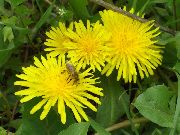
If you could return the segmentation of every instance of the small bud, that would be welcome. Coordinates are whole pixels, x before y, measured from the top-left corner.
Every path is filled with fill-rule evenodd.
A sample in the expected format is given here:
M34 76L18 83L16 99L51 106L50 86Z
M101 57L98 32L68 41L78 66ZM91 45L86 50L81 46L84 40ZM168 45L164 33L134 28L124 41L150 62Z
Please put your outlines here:
M67 12L62 8L60 8L58 14L62 16Z

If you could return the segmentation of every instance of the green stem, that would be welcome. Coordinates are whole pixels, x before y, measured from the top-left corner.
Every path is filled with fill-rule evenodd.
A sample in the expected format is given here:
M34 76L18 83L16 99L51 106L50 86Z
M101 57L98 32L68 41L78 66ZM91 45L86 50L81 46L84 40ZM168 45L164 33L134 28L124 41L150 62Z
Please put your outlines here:
M124 120L126 121L123 121L119 123L113 125L105 129L105 130L109 132L119 129L119 128L123 128L128 126L131 125L130 121L128 120ZM132 119L132 122L135 124L148 122L149 120L143 117L138 118Z
M129 97L131 97L132 88L132 84L130 82L129 87L128 91L129 89Z
M139 79L137 79L137 84L138 86L140 91L142 91L143 88L142 87L140 83Z
M133 0L133 4L132 7L135 11L136 10L136 6L137 0Z
M116 12L118 12L135 20L139 21L143 23L150 21L148 20L135 15L123 10L120 8L109 3L105 2L102 0L88 0L102 6L106 8L106 9L110 9ZM157 23L154 24L155 27L159 27L161 30L170 34L175 35L176 33L177 32L173 30L166 27L164 27L160 25Z
M174 85L167 75L160 69L158 69L158 74L159 72L160 76L166 80L169 87L172 88L173 91L176 91L176 89Z
M47 135L50 135L50 132L48 126L49 128L49 125L47 117L46 117L45 121L47 129L46 127L46 129L47 133L46 131Z
M4 95L3 92L1 95L7 106L8 112L11 112L9 103L7 99Z
M173 122L173 127L170 132L170 135L175 135L176 130L178 123L178 119L180 115L180 75L177 73L176 72L178 79L178 97L177 102L176 109Z
M176 0L173 0L173 11L174 19L176 22L177 18L176 7ZM175 29L177 32L178 26L177 21L175 24Z
M140 135L139 134L131 118L130 114L129 109L126 104L125 101L124 97L122 97L122 104L128 118L131 125L132 129L135 133L136 135Z

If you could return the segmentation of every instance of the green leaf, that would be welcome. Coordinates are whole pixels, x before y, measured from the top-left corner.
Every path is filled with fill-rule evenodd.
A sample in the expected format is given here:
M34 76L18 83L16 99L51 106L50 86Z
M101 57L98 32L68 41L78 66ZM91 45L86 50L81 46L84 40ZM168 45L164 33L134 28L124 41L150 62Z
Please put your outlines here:
M90 123L88 122L82 122L80 123L76 123L70 126L66 129L60 132L58 135L87 135L88 129L90 125Z
M106 131L103 127L92 119L90 119L90 123L93 128L94 130L95 128L95 130L98 134L99 135L112 135L110 133Z
M2 20L2 24L3 23L6 25L15 26L16 23L18 19L16 16L14 16L7 18L3 18Z
M169 15L167 11L167 9L158 7L154 7L154 8L160 16L164 16L165 17Z
M180 75L180 62L176 63L176 65L174 67L174 68Z
M173 122L173 127L170 133L170 135L179 134L180 133L180 68L180 63L177 63L175 67L175 68L177 72L176 74L178 79L178 96L177 100L176 109ZM176 132L177 129L177 132L179 132L179 133L177 133Z
M7 26L6 25L3 29L4 38L4 42L6 42L7 39L10 43L14 38L14 35L11 27Z
M71 22L73 19L73 14L72 10L68 9L68 11L64 6L60 6L62 7L59 7L59 11L58 14L59 14L57 19L62 22Z
M4 9L4 0L0 0L0 11Z
M17 129L16 135L52 135L56 135L62 130L66 128L67 128L67 126L73 122L74 122L74 120L71 114L70 115L66 109L66 112L68 117L67 122L67 123L63 125L60 120L60 117L58 113L52 108L44 120L40 120L40 114L42 113L42 109L41 109L37 112L36 113L31 115L30 112L30 111L34 105L35 105L40 101L36 99L32 100L27 102L28 103L23 104L22 109L22 123L18 130Z
M162 85L158 85L158 86L151 87L149 88L144 92L138 96L134 104L135 106L143 116L147 118L153 122L160 125L160 126L167 127L172 127L173 123L173 119L174 111L172 110L170 110L169 105L170 98L172 97L172 93L170 92L166 86Z
M177 58L180 59L180 32L177 32L175 36L171 37L173 36L169 37L165 36L165 34L162 34L162 39L158 40L161 41L157 43L159 44L166 45L164 50L163 63L167 65L170 64L170 67L172 67L176 64L177 60Z
M0 31L0 68L4 65L11 55L12 51L14 47L14 44L12 40L9 44L9 41L8 43L3 41L3 36L4 38L2 28Z
M97 122L101 124L101 126L106 127L111 125L117 121L125 112L125 111L123 107L122 100L122 96L124 100L125 98L126 100L127 107L129 104L129 98L126 93L122 91L122 89L120 85L120 82L116 81L116 77L113 73L112 75L107 78L108 77L100 78L102 79L101 81L102 87L104 91L104 96L102 99L101 103L102 103L98 108L96 119ZM104 117L107 116L109 117Z
M21 16L30 16L28 15L32 14L33 10L28 8L28 7L24 5L20 5L16 7L15 10L16 15Z
M147 0L146 2L139 11L140 14L144 14L144 12L147 6L151 4L151 0Z
M170 0L151 0L152 3L166 3Z
M19 5L28 0L5 0L10 3L11 7L14 8Z
M134 10L137 11L137 12L141 10L143 11L145 7L145 11L146 9L147 11L152 4L148 1L150 0L131 0L133 1L128 1L128 6L127 6L130 10L132 7L136 9Z
M7 135L6 130L4 128L0 127L0 135Z
M32 31L34 32L32 33L36 33L41 27L48 19L51 14L54 4L56 0L53 1L53 2L46 11L41 17L40 19L37 23Z
M173 42L169 42L171 43L168 43L165 47L163 55L163 62L162 62L165 66L170 67L174 67L174 66L176 63L178 59L177 56L176 44Z
M179 60L180 58L180 32L178 32L175 37L175 41L177 52L177 56Z
M12 128L12 127L16 129L18 129L20 127L22 120L23 119L14 119L16 120L11 120L7 125L7 126Z
M88 4L87 1L88 0L69 0L69 2L71 6L73 9L73 10L77 17L84 20L85 19L90 18L90 16L86 6Z
M7 135L7 131L2 127L0 127L0 135ZM15 135L11 132L8 132L8 135Z

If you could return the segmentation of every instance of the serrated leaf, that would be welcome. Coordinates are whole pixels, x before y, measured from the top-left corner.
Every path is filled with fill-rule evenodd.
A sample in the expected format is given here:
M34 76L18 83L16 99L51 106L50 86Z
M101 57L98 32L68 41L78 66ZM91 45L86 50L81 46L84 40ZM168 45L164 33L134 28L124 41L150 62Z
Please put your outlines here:
M7 39L10 43L14 38L14 35L11 27L7 26L6 25L3 29L4 38L4 42L6 42Z
M162 85L158 85L158 86L151 87L149 88L144 92L138 96L134 104L135 106L143 116L147 118L153 122L160 125L160 126L167 127L172 127L173 123L173 117L174 113L173 110L170 110L169 105L170 98L172 97L172 93L170 92L166 86Z
M101 126L106 127L111 125L117 121L125 112L124 107L123 109L122 99L126 99L126 103L128 107L129 103L129 99L128 95L124 92L122 91L122 87L120 86L120 82L116 81L116 77L113 73L112 75L107 78L106 76L104 79L105 80L101 80L102 87L104 91L104 96L102 99L101 103L102 103L98 108L97 114L96 116L96 120ZM107 116L109 117L104 117ZM102 77L100 78L102 79Z
M88 129L90 125L90 123L88 122L82 122L80 123L76 123L70 126L66 129L60 132L58 135L87 135Z
M110 133L106 131L103 127L92 119L90 119L90 123L93 128L98 134L99 135L112 135Z

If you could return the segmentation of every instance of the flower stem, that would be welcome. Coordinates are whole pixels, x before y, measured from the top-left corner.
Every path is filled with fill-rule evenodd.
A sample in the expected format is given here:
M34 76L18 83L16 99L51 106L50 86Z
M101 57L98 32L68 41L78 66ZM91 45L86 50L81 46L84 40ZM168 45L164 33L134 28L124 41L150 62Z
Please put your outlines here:
M130 126L131 124L132 129L135 133L136 135L140 135L139 134L132 120L129 109L127 106L127 103L126 105L125 100L123 96L121 102L122 100L122 103L123 107L129 120Z
M173 91L176 91L176 89L174 85L167 75L160 69L158 69L158 72L163 79L165 79L169 87L172 88Z
M173 0L173 10L174 20L176 21L177 20L177 16L176 7L176 0ZM175 29L177 32L178 27L178 23L176 22L175 25Z
M133 19L137 20L143 23L150 21L148 20L135 15L123 10L120 8L109 3L105 2L102 0L88 0L95 3L106 8L106 9L110 9L116 12L118 12ZM160 27L161 30L170 34L175 35L176 33L177 32L173 30L166 27L161 26L158 24L156 22L154 26L156 27Z
M126 121L123 121L119 123L113 125L107 128L106 127L106 131L110 132L120 128L123 128L128 126L131 125L130 121L128 120L124 120ZM132 123L134 124L148 122L149 120L143 117L138 118L132 119Z
M176 132L179 120L178 119L180 118L178 118L180 115L180 74L176 73L178 78L178 96L177 100L176 109L173 122L173 127L170 132L170 135L175 135L175 131Z

